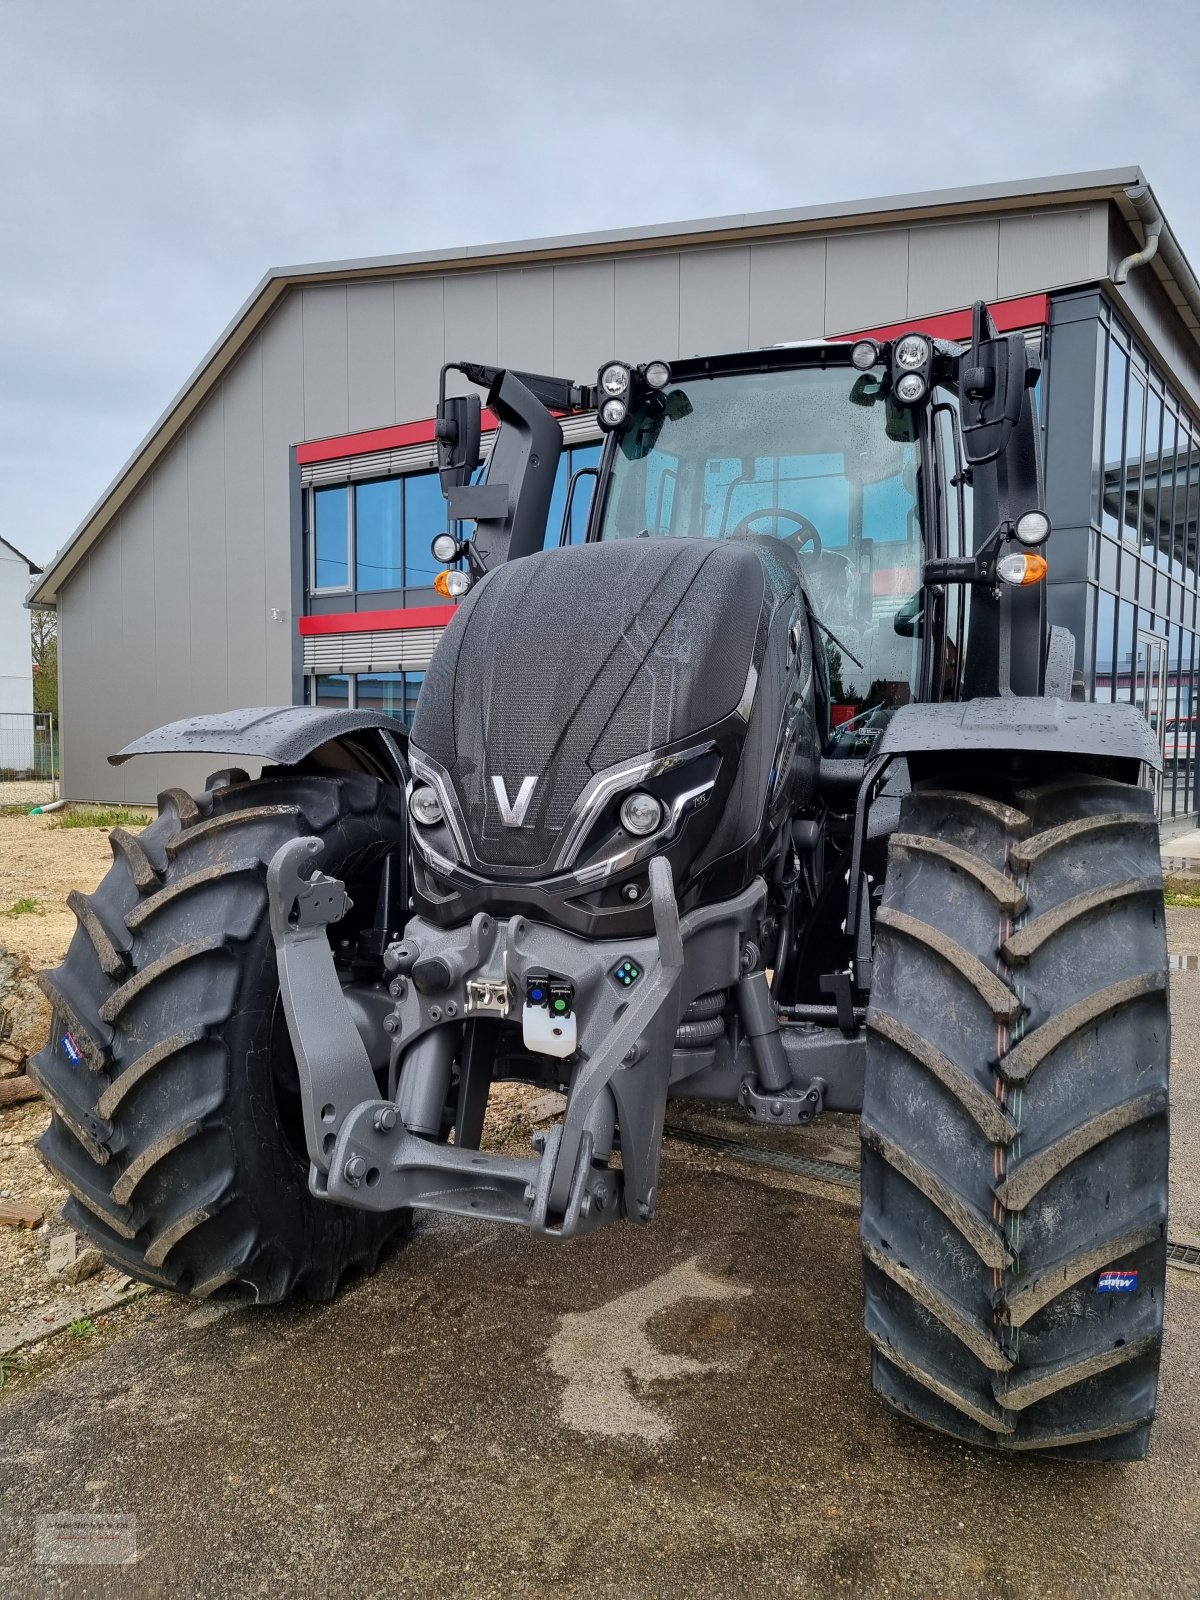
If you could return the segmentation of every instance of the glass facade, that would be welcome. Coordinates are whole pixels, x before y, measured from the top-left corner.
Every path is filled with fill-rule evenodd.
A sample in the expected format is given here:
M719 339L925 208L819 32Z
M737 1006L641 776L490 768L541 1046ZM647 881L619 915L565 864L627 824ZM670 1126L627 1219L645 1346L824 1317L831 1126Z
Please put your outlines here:
M423 672L398 671L309 676L308 681L308 704L334 708L365 710L392 717L406 725L411 724L424 674Z
M1164 760L1160 802L1164 822L1197 809L1197 527L1200 516L1200 417L1103 295L1091 290L1053 303L1050 343L1046 494L1055 529L1049 550L1052 580L1048 587L1050 621L1072 626L1079 649L1076 663L1092 698L1137 704L1158 734ZM1069 426L1069 414L1090 405L1094 412L1089 507L1079 507L1074 489L1082 477L1067 453L1085 433Z
M308 534L307 589L309 596L372 596L359 610L383 604L422 604L438 598L430 592L440 567L431 554L432 539L447 528L446 508L437 471L429 470L309 490L305 503ZM568 543L577 544L583 541L601 450L599 442L565 447L557 471L547 524L546 548L559 546L572 474L583 472L571 497Z
M306 611L310 614L380 611L443 603L432 587L441 566L431 555L432 539L447 528L446 505L436 470L423 471L306 488L303 501L306 535ZM371 710L410 725L425 672L406 670L323 673L306 668L305 693L307 703L334 708ZM546 532L546 548L558 547L562 537L572 474L582 473L571 496L566 543L582 543L602 446L597 442L564 447L555 481ZM393 661L403 662L402 635L398 632Z
M309 532L308 593L326 595L399 593L409 589L430 590L439 569L429 549L433 538L446 527L445 505L436 471L312 489L306 505Z

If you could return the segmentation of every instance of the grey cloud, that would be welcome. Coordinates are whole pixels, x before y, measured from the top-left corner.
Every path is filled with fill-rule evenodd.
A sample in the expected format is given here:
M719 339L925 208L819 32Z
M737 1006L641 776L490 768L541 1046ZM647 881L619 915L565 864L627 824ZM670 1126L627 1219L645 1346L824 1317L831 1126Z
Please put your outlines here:
M190 0L0 0L0 168L5 174L0 236L0 530L43 559L61 545L268 266L790 206L1137 162L1148 172L1184 246L1200 256L1200 219L1191 160L1200 143L1191 6L1160 0L1134 8L1099 0L964 5L945 0L827 4L713 0L569 4L514 0L434 6L373 0Z

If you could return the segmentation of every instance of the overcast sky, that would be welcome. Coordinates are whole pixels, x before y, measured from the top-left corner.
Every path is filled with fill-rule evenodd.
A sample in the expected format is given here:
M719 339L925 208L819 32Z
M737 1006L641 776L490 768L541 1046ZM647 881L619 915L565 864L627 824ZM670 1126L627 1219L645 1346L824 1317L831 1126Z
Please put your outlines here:
M43 562L66 540L269 266L784 207L1132 164L1142 165L1186 252L1200 265L1200 51L1197 0L1007 0L818 0L492 0L446 0L0 0L0 535Z

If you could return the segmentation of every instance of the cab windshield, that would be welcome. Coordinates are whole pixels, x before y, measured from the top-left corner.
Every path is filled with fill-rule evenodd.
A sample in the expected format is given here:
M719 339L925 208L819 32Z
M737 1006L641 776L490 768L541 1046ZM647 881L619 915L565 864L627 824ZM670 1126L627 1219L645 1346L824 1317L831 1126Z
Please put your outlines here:
M830 749L837 754L854 754L871 742L894 708L916 697L920 659L919 599L922 552L919 504L919 448L911 413L880 394L878 374L842 366L688 379L650 397L619 436L600 529L601 539L667 536L722 538L768 535L790 543L798 553L824 634L831 689Z

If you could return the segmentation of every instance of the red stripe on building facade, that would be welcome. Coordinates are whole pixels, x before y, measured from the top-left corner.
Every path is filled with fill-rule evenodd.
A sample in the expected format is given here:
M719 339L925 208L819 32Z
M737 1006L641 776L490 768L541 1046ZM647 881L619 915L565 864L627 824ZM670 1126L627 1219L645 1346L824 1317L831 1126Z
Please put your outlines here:
M449 622L456 608L452 605L432 605L420 607L349 613L335 613L302 616L298 620L298 629L301 637L392 630L406 630L442 626Z
M891 324L864 329L851 333L834 336L835 342L866 337L890 339L903 332L918 330L940 339L962 341L970 340L972 327L972 311L968 309L937 315L911 318ZM998 333L1049 324L1049 296L1043 293L990 303L989 309Z
M304 465L420 444L434 443L434 418L429 418L298 444L297 449L297 462ZM485 431L499 426L499 418L485 407L481 416L481 426Z

